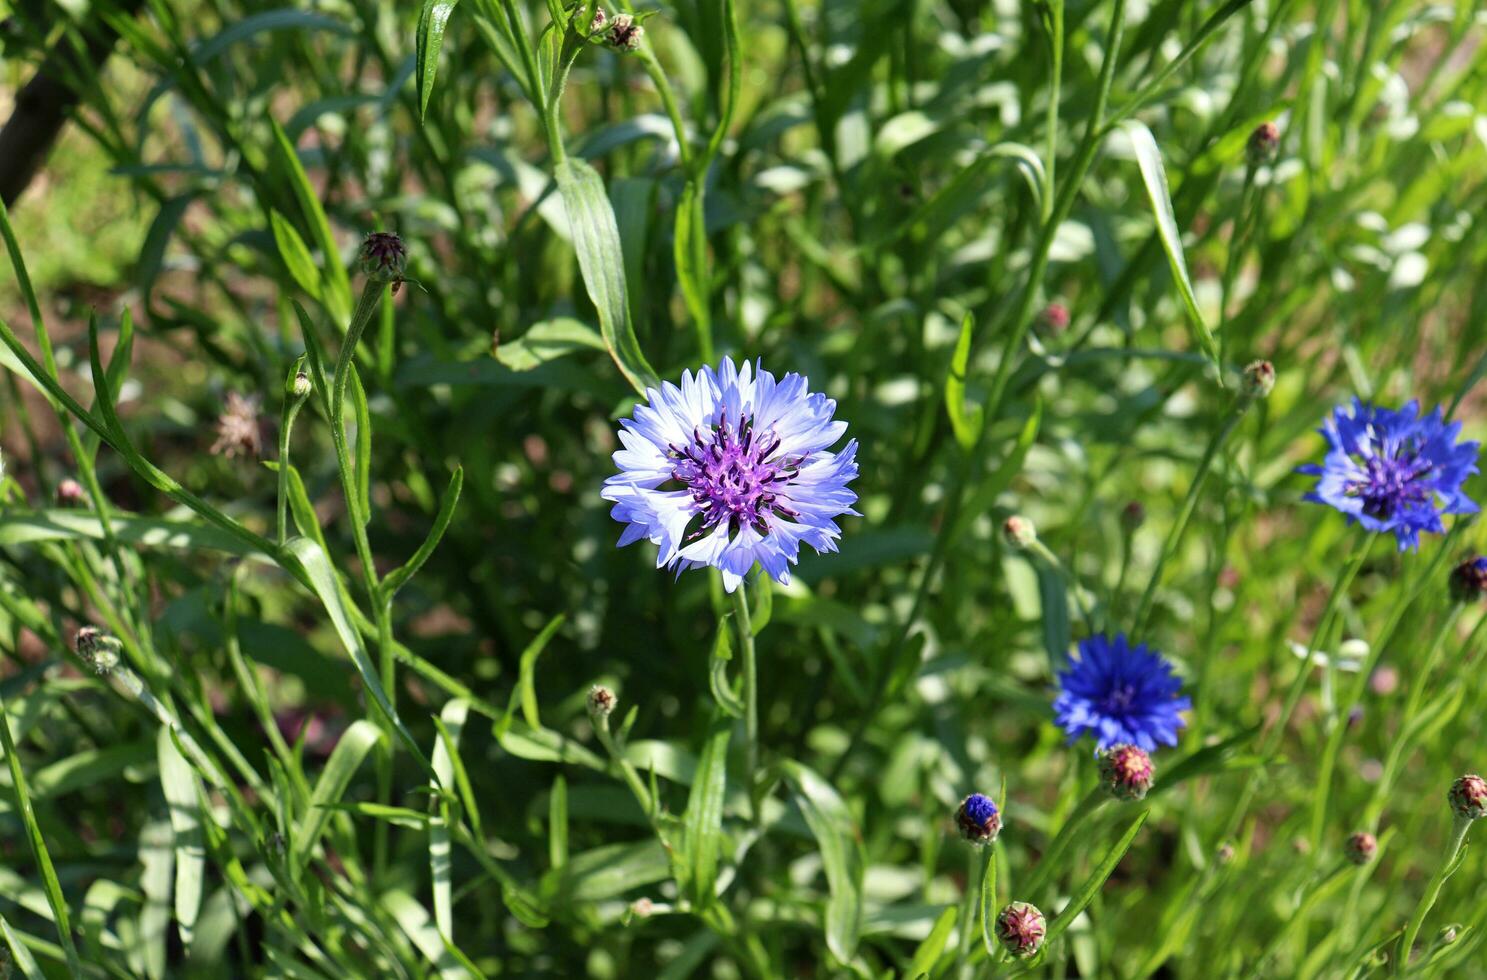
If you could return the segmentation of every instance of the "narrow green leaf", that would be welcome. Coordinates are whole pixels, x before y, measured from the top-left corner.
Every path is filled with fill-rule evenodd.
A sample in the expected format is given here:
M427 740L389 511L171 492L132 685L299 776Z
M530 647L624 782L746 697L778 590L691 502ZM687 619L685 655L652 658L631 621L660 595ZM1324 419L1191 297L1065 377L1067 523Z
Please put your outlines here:
M435 968L443 980L464 980L471 975L455 954L447 945L447 937L441 937L438 928L430 922L427 910L407 892L393 888L381 896L381 904L392 916L407 937L419 951Z
M726 781L726 763L728 746L733 725L725 716L714 720L698 762L698 767L691 788L684 820L683 855L686 883L695 908L704 909L713 902L717 875L717 868L722 841L722 820Z
M19 935L4 918L0 916L0 932L9 948L13 962L28 980L45 980L45 975L40 968L31 952Z
M69 910L49 852L35 815L25 776L11 732L8 715L4 702L0 699L0 746L3 750L11 777L11 789L24 826L32 855L37 864L49 908L65 953L69 971L74 977L82 975L82 967L72 935Z
M952 905L945 908L941 913L930 933L918 946L908 968L903 975L910 980L934 975L935 968L944 952L945 948L958 916L958 908Z
M710 294L708 280L707 245L704 218L704 191L696 178L685 183L676 211L673 242L673 254L678 284L686 307L693 320L703 361L712 361Z
M514 693L519 694L523 715L528 725L535 729L541 729L534 676L537 660L547 644L566 620L566 614L560 613L552 618L523 651L520 658L518 689Z
M732 657L731 613L720 618L716 631L710 658L709 682L713 697L723 711L734 718L744 718L745 705L727 676L727 666Z
M303 868L309 860L333 812L332 805L340 803L356 772L369 752L382 737L381 730L366 719L359 719L350 726L337 743L312 791L310 808L301 816L294 829L291 840L290 865L297 870Z
M330 616L332 623L360 676L367 693L393 728L399 739L426 773L433 777L431 764L402 722L382 686L380 676L363 645L360 637L347 612L335 575L323 550L314 542L302 537L295 537L286 543L285 550L298 559L315 593Z
M820 849L830 895L826 905L825 933L828 950L843 964L849 963L855 954L862 927L864 862L859 835L848 809L835 789L815 772L793 760L786 760L780 764L786 780L793 791L795 800Z
M202 902L206 855L198 808L198 785L195 772L178 749L169 728L161 726L157 740L161 786L169 811L169 817L174 837L175 863L174 913L182 943L189 948Z
M569 159L557 166L555 176L568 216L581 273L589 296L597 311L605 344L616 364L637 393L644 394L647 388L658 386L659 380L640 348L630 319L626 296L625 268L615 216L600 175L582 160Z
M270 210L271 229L280 256L289 274L304 291L318 300L322 295L320 276L308 247L292 224L277 211Z
M1092 900L1119 863L1151 813L1144 809L1135 819L1124 833L1078 890L1070 901L1049 924L1045 944L1050 944L1071 925L1074 920Z
M987 855L986 866L982 877L980 893L980 928L985 949L989 956L996 955L1000 948L995 932L995 918L998 912L997 903L997 866L995 846L994 842L987 846ZM998 806L1005 806L1005 791Z
M339 323L348 323L352 306L352 293L349 278L324 209L310 182L296 151L278 122L271 119L277 169L290 186L323 257L321 280L324 284L322 300L331 316Z
M425 117L428 104L433 91L438 65L439 55L444 39L447 22L459 0L424 0L417 27L416 48L416 69L415 76L421 123Z
M1132 145L1155 220L1158 237L1165 252L1197 342L1204 354L1216 364L1217 352L1213 338L1198 306L1186 264L1180 231L1177 224L1161 154L1149 129L1138 120L1127 120L1119 124Z
M973 315L967 312L963 318L958 339L952 357L945 385L945 401L954 435L962 450L969 452L979 440L984 422L984 411L981 405L966 406L965 385L975 321Z
M434 552L448 528L451 521L462 490L463 469L457 466L440 503L440 507L429 533L412 557L402 566L390 573L383 581L382 587L386 596L390 598L412 578Z
M549 800L548 839L550 866L555 869L560 868L566 863L568 855L568 801L567 784L564 776L560 773L555 776Z
M750 612L751 631L754 636L760 635L772 619L774 590L773 581L768 575L760 575L752 592L752 602Z
M439 932L444 939L452 942L454 937L452 889L451 841L449 827L452 817L448 797L441 792L433 800L433 813L429 820L429 850L435 921ZM454 699L446 703L440 714L439 736L432 753L432 765L439 782L433 787L437 793L440 786L449 787L455 784L455 759L459 739L468 715L469 705L464 700Z

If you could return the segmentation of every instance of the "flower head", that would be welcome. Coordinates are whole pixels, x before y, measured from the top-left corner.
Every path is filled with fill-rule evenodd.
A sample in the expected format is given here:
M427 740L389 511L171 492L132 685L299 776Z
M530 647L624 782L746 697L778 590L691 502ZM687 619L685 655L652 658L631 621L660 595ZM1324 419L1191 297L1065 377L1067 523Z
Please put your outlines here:
M1278 126L1272 121L1267 121L1258 125L1252 132L1247 142L1246 150L1249 161L1253 165L1268 163L1274 159L1279 149L1280 133Z
M1149 754L1136 746L1128 744L1116 744L1100 754L1099 767L1101 784L1115 797L1122 800L1139 800L1145 797L1153 782L1154 768Z
M1063 303L1055 301L1048 304L1043 310L1041 316L1043 322L1051 331L1058 332L1067 328L1070 322L1070 313L1067 307Z
M226 408L217 420L217 438L211 449L211 453L231 458L240 454L256 460L260 455L262 447L262 424L259 416L260 400L257 395L244 396L234 392L228 392Z
M1276 381L1276 370L1269 360L1256 360L1247 365L1242 371L1242 391L1245 396L1252 399L1264 399L1272 392Z
M372 232L365 238L359 254L359 261L362 272L371 279L382 282L396 282L402 280L407 266L408 253L406 245L398 235L388 232Z
M997 916L995 926L998 939L1013 956L1021 958L1033 956L1042 946L1046 933L1045 917L1034 905L1022 902L1012 902L1003 908Z
M855 439L837 453L826 451L846 433L846 422L832 420L836 402L822 394L808 391L806 378L792 372L781 379L746 362L739 369L727 358L716 370L706 366L696 375L684 371L679 387L668 382L647 392L647 404L637 405L631 419L622 420L619 438L625 447L613 455L620 472L608 479L600 495L613 503L612 517L628 525L618 541L621 547L644 537L660 546L657 564L678 571L712 564L720 569L726 590L733 591L756 562L783 585L803 543L822 553L835 551L840 532L835 519L852 513L856 495L846 485L857 476Z
M1029 548L1037 539L1036 528L1032 521L1020 515L1015 514L1005 519L1002 527L1004 539L1011 546L1020 549Z
M1146 508L1140 501L1132 500L1123 507L1120 514L1120 522L1123 529L1128 533L1132 533L1138 529L1144 524L1146 517Z
M591 687L587 699L586 706L591 716L598 718L607 718L613 711L617 702L616 696L610 688L602 685L595 685Z
M956 812L955 819L963 838L975 844L987 843L995 840L1001 828L1001 819L998 809L992 800L980 793L972 793L961 803Z
M1456 566L1450 574L1448 586L1452 599L1458 602L1472 602L1480 600L1487 592L1487 557L1478 556L1464 561Z
M1159 743L1176 745L1178 730L1185 724L1178 712L1192 707L1188 698L1178 696L1182 685L1168 661L1144 644L1131 644L1122 633L1112 637L1097 634L1079 642L1079 657L1058 675L1060 692L1053 704L1056 720L1072 741L1087 733L1095 736L1099 749L1109 749L1124 742L1151 753Z
M643 27L630 14L619 14L614 17L606 38L610 46L618 50L627 51L634 51L638 49L645 32Z
M1345 844L1345 853L1349 861L1356 865L1365 865L1372 860L1377 850L1377 841L1374 835L1366 832L1361 831L1351 834Z
M92 626L84 626L77 631L74 643L76 651L80 657L100 675L110 674L120 664L122 647L119 640Z
M1479 819L1487 815L1487 781L1477 774L1466 774L1454 781L1448 793L1448 799L1453 812L1459 817L1471 820Z
M1462 483L1477 470L1478 441L1458 441L1460 422L1447 423L1438 408L1422 418L1417 401L1396 410L1378 407L1354 399L1351 415L1339 406L1319 430L1328 441L1328 452L1322 463L1302 466L1297 471L1320 477L1315 488L1304 499L1327 504L1370 531L1394 533L1401 551L1417 548L1420 532L1444 533L1441 515L1475 513L1479 507L1462 492Z
M59 506L66 507L82 506L86 500L84 488L77 480L70 478L65 478L58 485L56 489L56 499Z

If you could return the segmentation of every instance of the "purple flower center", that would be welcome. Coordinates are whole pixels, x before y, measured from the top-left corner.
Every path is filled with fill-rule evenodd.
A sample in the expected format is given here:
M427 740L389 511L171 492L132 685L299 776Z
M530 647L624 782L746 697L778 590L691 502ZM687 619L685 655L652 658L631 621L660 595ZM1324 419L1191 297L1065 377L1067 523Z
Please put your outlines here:
M1101 700L1100 705L1105 713L1113 715L1123 715L1136 703L1137 693L1136 686L1128 682L1116 686Z
M751 419L744 418L736 432L724 418L711 433L694 427L692 440L685 445L671 444L672 478L688 489L702 516L701 526L688 536L693 540L726 521L732 534L747 524L763 535L769 533L768 517L771 513L794 518L799 515L779 499L780 492L797 473L805 458L769 460L782 441L772 431L756 436Z
M1435 468L1429 460L1422 458L1412 442L1391 455L1386 448L1382 453L1365 456L1361 461L1361 473L1346 484L1345 491L1348 496L1362 498L1363 513L1378 519L1388 519L1399 509L1410 505L1427 503L1434 489L1423 479Z

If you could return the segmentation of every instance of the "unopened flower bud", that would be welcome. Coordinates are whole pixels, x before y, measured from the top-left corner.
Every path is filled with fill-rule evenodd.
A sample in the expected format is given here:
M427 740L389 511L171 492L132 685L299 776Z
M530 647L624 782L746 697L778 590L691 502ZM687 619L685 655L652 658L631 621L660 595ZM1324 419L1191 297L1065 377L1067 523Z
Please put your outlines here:
M590 715L596 718L607 718L613 711L617 702L616 696L611 689L602 685L594 685L590 690L587 700L587 707Z
M1466 774L1454 781L1448 793L1448 799L1453 812L1458 816L1466 819L1475 820L1487 816L1487 781L1477 774Z
M1101 753L1099 760L1099 771L1101 783L1113 797L1123 800L1139 800L1145 797L1153 782L1154 768L1148 753L1136 746L1128 744L1117 744Z
M108 674L118 666L121 658L121 646L120 641L92 626L85 626L78 630L75 637L75 649L79 656L100 675Z
M638 49L644 34L644 29L630 14L619 14L614 17L612 24L606 36L607 43L616 50L627 51L634 51Z
M1478 601L1487 593L1487 557L1477 556L1462 562L1455 567L1450 574L1448 585L1450 597L1457 602L1466 603Z
M997 937L1006 949L1015 957L1024 958L1032 956L1042 947L1046 934L1046 923L1043 914L1032 904L1021 902L1011 902L997 916L995 925Z
M1262 399L1267 397L1273 389L1276 381L1276 373L1273 364L1267 360L1256 360L1247 365L1243 370L1242 391L1247 398Z
M601 7L595 9L594 13L589 25L589 30L591 33L600 31L605 25L608 19L605 10Z
M289 384L289 395L297 400L307 397L312 389L311 380L307 372L301 370L296 372Z
M1236 853L1234 845L1230 841L1225 841L1219 845L1216 851L1216 859L1220 865L1227 865L1233 861Z
M83 505L85 501L85 492L81 484L76 479L66 478L59 483L56 490L56 499L59 506L66 507L74 507Z
M1037 540L1036 528L1030 520L1019 515L1012 515L1005 520L1002 527L1003 535L1008 544L1019 549L1025 549Z
M359 254L360 267L363 274L376 281L383 282L398 282L402 280L406 271L408 255L406 245L398 235L388 232L372 232L365 238Z
M1460 925L1454 923L1441 928L1437 935L1437 943L1441 945L1450 945L1456 942L1459 935Z
M1374 835L1369 833L1360 831L1353 834L1347 839L1345 846L1345 853L1348 860L1355 865L1364 865L1370 862L1377 852L1377 841Z
M1252 132L1248 140L1246 150L1249 163L1256 166L1273 162L1279 149L1280 133L1278 126L1273 121L1266 121L1257 126Z
M1044 325L1049 329L1055 332L1059 332L1067 328L1071 319L1069 310L1063 303L1055 301L1048 304L1042 311L1041 318Z
M1131 533L1138 529L1144 524L1146 517L1146 509L1141 502L1133 500L1127 503L1122 509L1120 515L1120 522L1122 527L1126 532Z
M640 918L645 918L650 916L654 910L654 905L651 899L644 897L639 897L630 904L630 911L633 916Z
M962 837L971 843L978 844L989 843L996 839L1001 828L1001 819L998 809L992 800L980 793L971 793L958 807L955 814L955 820Z
M1385 696L1392 694L1397 690L1399 682L1399 671L1391 665L1382 665L1374 670L1369 679L1369 687L1376 695Z

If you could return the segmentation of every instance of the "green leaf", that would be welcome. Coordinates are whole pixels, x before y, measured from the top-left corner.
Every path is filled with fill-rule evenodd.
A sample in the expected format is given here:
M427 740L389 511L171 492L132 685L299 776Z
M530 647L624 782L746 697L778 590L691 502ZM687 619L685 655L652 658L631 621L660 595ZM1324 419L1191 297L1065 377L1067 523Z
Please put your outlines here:
M793 760L785 760L780 765L786 780L820 850L830 895L826 905L825 933L828 950L843 964L849 963L855 955L862 927L864 862L859 835L847 807L833 787L815 772Z
M28 980L45 980L45 975L41 970L34 957L19 935L4 918L0 916L0 932L9 948L13 962Z
M719 619L710 657L709 683L714 699L722 710L733 718L743 718L746 707L727 677L727 666L732 658L731 612Z
M607 845L574 855L563 866L544 877L544 892L549 893L557 907L576 902L590 903L610 899L642 886L667 879L672 874L666 851L659 841L652 839L641 843Z
M392 889L381 896L381 904L392 916L407 937L419 951L437 969L439 976L449 980L464 980L470 975L455 952L446 945L447 937L441 937L438 928L431 923L427 910L408 893L397 889Z
M371 466L371 447L372 431L369 408L365 391L359 377L359 373L353 364L349 366L348 385L351 394L356 428L354 471L356 479L356 492L358 507L363 525L370 521L371 513L370 488Z
M438 546L452 519L460 496L463 480L463 469L457 466L441 501L439 510L428 535L412 557L402 566L387 575L382 584L384 595L390 598L416 574Z
M1160 152L1149 129L1138 120L1126 120L1119 125L1129 139L1137 161L1156 223L1158 237L1166 254L1198 345L1210 360L1217 364L1217 352L1212 335L1199 309L1185 260L1183 247L1169 191L1167 179Z
M288 182L299 205L303 216L309 224L314 240L322 252L323 262L321 280L324 284L322 300L331 316L340 323L349 323L352 306L352 294L349 278L325 212L311 184L295 149L278 123L270 119L274 141L274 156L280 176Z
M555 869L561 868L567 862L568 852L568 803L567 782L560 772L555 776L549 799L548 832L549 836L549 858L551 867Z
M676 211L673 242L673 254L677 279L685 305L694 322L703 359L710 362L712 353L710 295L708 280L707 243L704 216L704 190L695 178L685 184Z
M530 371L548 362L570 354L590 350L606 350L605 342L601 335L585 322L569 317L560 317L532 324L518 339L502 343L496 348L495 357L498 362L513 371Z
M722 841L722 820L726 783L726 762L732 724L725 716L714 720L701 754L690 792L685 814L682 859L685 870L685 883L694 906L699 910L707 908L713 901L717 876L717 868Z
M201 908L206 858L204 839L199 819L198 784L195 772L179 751L168 727L160 727L157 740L159 768L162 791L168 807L170 823L174 835L175 867L174 910L181 941L188 948L192 942L193 930Z
M962 450L969 452L979 442L984 422L984 411L981 405L966 406L965 385L975 321L973 315L967 312L963 318L958 339L953 353L945 387L945 401L954 435Z
M566 614L559 613L552 618L522 652L519 663L519 675L518 686L512 695L519 696L524 718L533 729L541 729L538 707L538 700L535 689L535 668L537 660L547 644L566 620Z
M164 548L185 551L214 551L244 557L265 557L262 552L247 548L241 541L213 526L183 521L148 518L110 510L109 519L115 538L123 544L144 547ZM61 540L104 540L100 519L96 515L74 510L59 510L37 511L7 510L0 512L0 547Z
M378 727L365 719L359 719L350 726L337 743L312 791L310 806L297 822L291 838L290 865L296 872L307 864L333 812L332 805L340 803L355 774L370 751L383 737Z
M659 380L642 352L636 339L627 304L624 260L614 213L600 176L591 166L581 160L569 159L557 166L555 176L568 216L581 273L589 296L599 316L602 336L613 360L634 389L643 396L647 388L658 386Z
M444 39L447 22L459 0L424 0L417 27L416 48L416 83L420 122L424 120L436 77L440 52Z
M997 941L995 931L995 919L997 912L997 864L994 844L988 845L986 865L982 878L980 892L980 928L985 949L989 955L996 955L1000 947ZM1003 791L1000 806L1005 807L1005 791Z
M435 922L442 937L450 941L454 939L452 888L451 842L449 828L452 817L448 798L441 794L433 802L434 813L429 820L429 851ZM468 703L458 698L446 703L440 714L439 736L432 753L432 766L439 779L434 789L453 786L456 782L454 761L458 744L469 710Z
M330 616L332 623L360 676L367 693L390 724L400 740L427 774L433 776L432 766L398 716L382 685L380 676L363 645L361 639L346 610L335 574L323 550L314 542L302 537L295 537L286 543L285 550L297 559L304 570L315 593Z
M1070 926L1074 920L1089 904L1119 863L1150 814L1150 810L1143 810L1081 886L1070 901L1049 924L1045 944L1045 948Z
M269 214L272 232L279 254L292 278L307 293L318 300L322 295L320 277L309 249L293 225L277 211L271 209Z
M935 967L943 953L958 916L958 907L951 905L942 911L930 933L918 946L908 968L903 975L910 980L933 975Z

